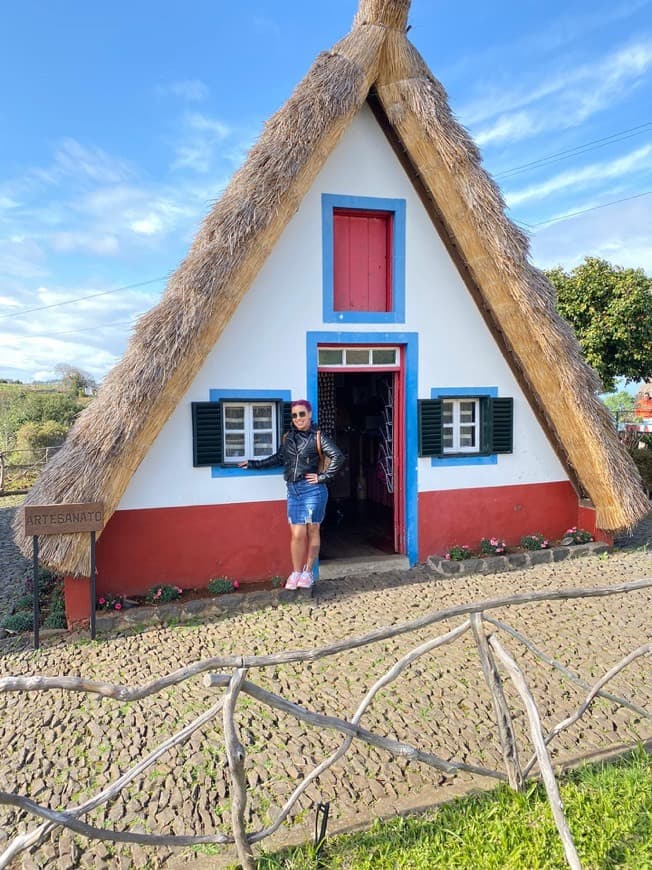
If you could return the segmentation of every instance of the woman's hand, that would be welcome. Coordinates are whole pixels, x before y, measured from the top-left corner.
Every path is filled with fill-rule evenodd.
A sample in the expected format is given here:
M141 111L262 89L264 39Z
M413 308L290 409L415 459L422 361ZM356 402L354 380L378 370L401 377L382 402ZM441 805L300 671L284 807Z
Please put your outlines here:
M319 475L316 473L309 473L305 475L305 479L308 483L312 484L316 484L319 483Z
M238 467L243 468L247 468L248 466L248 460L244 460L246 461L240 462L238 463Z

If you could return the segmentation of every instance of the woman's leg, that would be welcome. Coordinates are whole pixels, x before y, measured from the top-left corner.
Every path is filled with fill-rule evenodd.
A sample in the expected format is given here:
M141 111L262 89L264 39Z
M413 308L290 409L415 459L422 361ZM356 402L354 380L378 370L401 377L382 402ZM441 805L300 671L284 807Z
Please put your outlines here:
M308 538L308 526L305 524L290 524L291 538L291 545L290 543L292 566L294 572L301 572L306 562L306 550Z
M306 565L307 571L312 571L314 564L318 559L320 547L320 523L312 523L307 525L308 549L308 553Z

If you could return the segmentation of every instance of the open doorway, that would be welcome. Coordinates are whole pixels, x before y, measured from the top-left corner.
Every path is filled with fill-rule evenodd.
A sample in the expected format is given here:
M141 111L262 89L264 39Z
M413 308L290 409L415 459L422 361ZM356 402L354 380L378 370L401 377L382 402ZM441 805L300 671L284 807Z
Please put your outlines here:
M378 558L400 552L400 537L397 533L398 521L395 515L396 453L395 409L397 400L396 389L399 373L395 371L358 371L349 372L319 371L319 427L332 436L345 455L344 466L329 489L329 502L322 528L321 561L361 557Z

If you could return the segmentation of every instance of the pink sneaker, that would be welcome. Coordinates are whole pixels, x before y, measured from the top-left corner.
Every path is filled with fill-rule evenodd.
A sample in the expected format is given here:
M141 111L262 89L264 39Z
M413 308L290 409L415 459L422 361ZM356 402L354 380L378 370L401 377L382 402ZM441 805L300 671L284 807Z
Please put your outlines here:
M305 568L300 574L298 580L296 584L297 588L308 589L312 587L314 583L314 580L312 571Z
M297 588L299 579L302 575L301 572L293 571L286 580L285 585L286 589L294 590Z

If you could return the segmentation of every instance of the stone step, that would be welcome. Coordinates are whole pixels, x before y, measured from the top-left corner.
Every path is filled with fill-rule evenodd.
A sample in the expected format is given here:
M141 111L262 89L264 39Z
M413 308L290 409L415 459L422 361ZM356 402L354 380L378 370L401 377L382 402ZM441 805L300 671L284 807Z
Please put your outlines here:
M378 556L366 556L336 559L330 559L319 564L319 580L330 580L348 576L373 573L381 573L393 571L404 571L410 568L408 557L400 554Z

